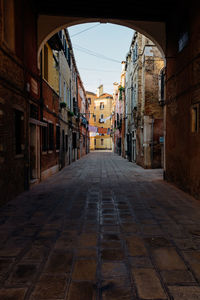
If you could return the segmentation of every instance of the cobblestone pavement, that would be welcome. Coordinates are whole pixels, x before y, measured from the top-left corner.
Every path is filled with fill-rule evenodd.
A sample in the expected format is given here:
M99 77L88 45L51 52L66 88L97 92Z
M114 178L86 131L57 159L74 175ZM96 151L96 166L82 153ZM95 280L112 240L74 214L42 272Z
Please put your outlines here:
M145 299L167 299L196 300L200 298L200 202L167 183L162 181L162 170L145 170L111 153L94 152L69 166L54 176L21 195L0 209L0 300L118 300Z

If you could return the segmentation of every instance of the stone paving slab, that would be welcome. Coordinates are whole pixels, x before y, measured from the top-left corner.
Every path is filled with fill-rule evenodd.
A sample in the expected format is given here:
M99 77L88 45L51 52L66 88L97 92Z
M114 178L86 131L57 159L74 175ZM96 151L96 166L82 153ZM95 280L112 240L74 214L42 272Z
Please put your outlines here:
M162 180L162 170L146 170L110 152L92 152L87 156L67 167L60 172L0 208L0 300L148 300L193 300L200 299L200 202L171 185Z

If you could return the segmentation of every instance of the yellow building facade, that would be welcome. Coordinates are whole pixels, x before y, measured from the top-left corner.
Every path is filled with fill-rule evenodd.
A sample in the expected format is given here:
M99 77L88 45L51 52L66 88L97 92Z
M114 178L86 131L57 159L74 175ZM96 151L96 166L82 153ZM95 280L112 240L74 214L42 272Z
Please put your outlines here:
M87 93L87 97L91 99L90 104L90 116L89 125L95 128L101 132L96 132L92 131L90 133L90 150L112 150L112 139L110 135L110 133L112 122L112 105L113 99L112 95L105 93L103 93L103 86L100 86L97 90L97 95L96 95L92 93ZM100 128L104 128L103 132L102 133Z
M46 43L43 48L42 51L42 71L43 79L52 87L55 92L59 95L59 79L58 60L58 56L56 55L56 51L52 50L48 43Z

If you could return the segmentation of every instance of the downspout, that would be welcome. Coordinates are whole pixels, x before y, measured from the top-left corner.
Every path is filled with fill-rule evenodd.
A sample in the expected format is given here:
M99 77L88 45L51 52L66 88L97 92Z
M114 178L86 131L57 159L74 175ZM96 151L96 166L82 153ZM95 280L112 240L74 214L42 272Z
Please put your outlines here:
M42 76L43 72L43 58L42 51L41 49L40 58L40 120L43 121L43 112L44 108L43 91L43 80ZM42 174L42 140L41 125L40 127L40 180L41 182Z
M153 155L154 141L154 119L152 116L151 131L151 168L153 168Z

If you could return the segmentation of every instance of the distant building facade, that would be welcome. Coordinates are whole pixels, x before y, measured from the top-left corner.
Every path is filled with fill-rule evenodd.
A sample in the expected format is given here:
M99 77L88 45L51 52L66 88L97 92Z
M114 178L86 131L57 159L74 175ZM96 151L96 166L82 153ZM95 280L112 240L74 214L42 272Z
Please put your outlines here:
M90 95L89 99L91 100L91 103L89 107L90 115L89 123L90 127L90 149L93 150L112 150L111 126L112 124L112 106L113 96L109 94L103 92L103 85L100 85L97 90L97 94L95 95L92 93L87 93L88 97Z
M161 78L164 68L164 62L158 49L153 42L138 32L135 32L131 43L130 49L126 58L126 80L125 93L126 97L125 102L125 113L126 117L125 128L125 134L126 138L125 145L127 158L131 161L134 161L145 168L158 168L163 166L163 141L164 137L163 118L163 108L160 94Z
M125 62L122 62L122 69L120 81L119 85L116 81L113 85L114 89L113 96L113 115L112 119L113 121L112 128L112 132L113 142L114 152L119 154L120 155L125 156L125 149L124 145L125 139L125 78L126 74L125 69Z

